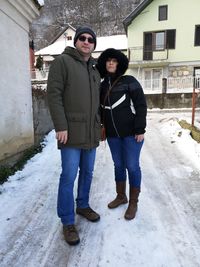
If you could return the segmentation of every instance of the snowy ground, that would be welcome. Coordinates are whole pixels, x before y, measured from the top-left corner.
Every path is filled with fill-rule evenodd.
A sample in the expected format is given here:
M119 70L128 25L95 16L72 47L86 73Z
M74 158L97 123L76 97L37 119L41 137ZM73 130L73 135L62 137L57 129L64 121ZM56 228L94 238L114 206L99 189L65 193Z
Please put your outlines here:
M149 112L147 131L141 157L141 164L143 175L142 192L140 196L139 207L136 219L132 221L125 221L123 217L127 205L114 210L109 210L106 205L115 196L112 161L107 145L102 144L98 149L91 195L91 206L101 214L101 220L97 223L87 222L84 218L76 217L76 221L82 243L75 247L69 247L63 239L61 224L56 215L56 202L58 179L60 171L60 156L57 150L53 131L47 137L44 150L29 161L23 171L18 172L0 187L0 267L25 267L40 266L51 267L55 266L62 267L153 267L200 267L200 145L191 139L188 131L181 129L177 122L177 118L188 118L189 123L191 119L191 113L183 113ZM197 114L197 122L199 122L200 114Z

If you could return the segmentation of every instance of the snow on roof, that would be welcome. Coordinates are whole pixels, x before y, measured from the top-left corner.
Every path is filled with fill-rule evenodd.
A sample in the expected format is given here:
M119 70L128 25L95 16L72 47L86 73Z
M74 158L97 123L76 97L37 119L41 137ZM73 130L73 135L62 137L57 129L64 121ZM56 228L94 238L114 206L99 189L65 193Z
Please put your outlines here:
M97 46L95 50L95 52L99 52L103 51L108 48L113 48L121 50L126 50L127 48L127 36L125 35L111 35L113 36L109 36L97 37ZM66 46L72 46L73 48L73 40L71 40L66 43L63 41L57 41L54 43L36 52L35 55L40 55L38 54L45 55L57 55L61 54L64 50Z
M61 54L64 50L66 46L66 43L63 41L58 41L54 43L36 52L35 51L35 55L57 55ZM68 41L67 44L69 46L73 46L73 42L72 41Z
M126 50L127 48L127 36L125 35L111 35L113 36L109 36L97 37L97 46L94 52L103 51L108 48L113 48L121 50Z
M42 7L44 4L44 0L37 0Z

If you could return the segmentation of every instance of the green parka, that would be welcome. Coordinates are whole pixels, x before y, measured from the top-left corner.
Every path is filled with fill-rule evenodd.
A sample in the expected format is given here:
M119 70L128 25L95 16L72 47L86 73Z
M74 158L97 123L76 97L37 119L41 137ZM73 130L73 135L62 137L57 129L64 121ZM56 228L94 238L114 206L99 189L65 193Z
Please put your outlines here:
M67 130L68 132L68 140L65 145L58 143L59 148L64 146L85 149L90 149L98 146L100 138L100 123L99 104L100 76L98 71L96 68L96 63L93 58L90 58L88 62L84 61L80 54L75 48L67 47L64 52L55 59L50 68L47 87L47 93L50 112L56 132Z

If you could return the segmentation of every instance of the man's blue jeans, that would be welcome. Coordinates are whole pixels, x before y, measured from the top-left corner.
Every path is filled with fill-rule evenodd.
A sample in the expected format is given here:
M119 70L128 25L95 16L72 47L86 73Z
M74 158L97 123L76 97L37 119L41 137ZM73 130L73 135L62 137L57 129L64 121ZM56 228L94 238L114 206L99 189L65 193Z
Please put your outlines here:
M141 184L141 171L139 161L141 149L143 145L144 141L138 143L134 137L135 136L127 136L129 137L120 138L116 137L112 138L107 138L108 143L111 151L112 157L114 163L115 179L116 182L126 181L126 168L128 171L129 183L131 187L136 187L140 188Z
M96 148L88 150L84 149L68 148L62 148L61 151L62 171L60 177L58 193L57 211L58 215L61 219L61 222L65 225L70 225L75 223L74 204L74 182L77 175L78 169L79 169L78 185L78 189L76 203L77 201L77 207L81 208L85 208L89 207L89 195L93 172L96 152Z

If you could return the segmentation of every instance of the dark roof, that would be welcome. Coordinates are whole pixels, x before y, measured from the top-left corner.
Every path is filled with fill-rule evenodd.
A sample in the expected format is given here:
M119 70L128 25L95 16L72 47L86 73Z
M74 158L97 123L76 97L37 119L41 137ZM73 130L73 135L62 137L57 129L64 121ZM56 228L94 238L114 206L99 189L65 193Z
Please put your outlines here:
M123 21L123 23L126 31L127 33L127 28L136 17L153 1L154 0L144 0L128 15Z
M49 45L54 43L68 28L74 29L72 30L76 31L76 29L70 24L66 24L68 25L64 27L61 32L59 32L49 44Z

